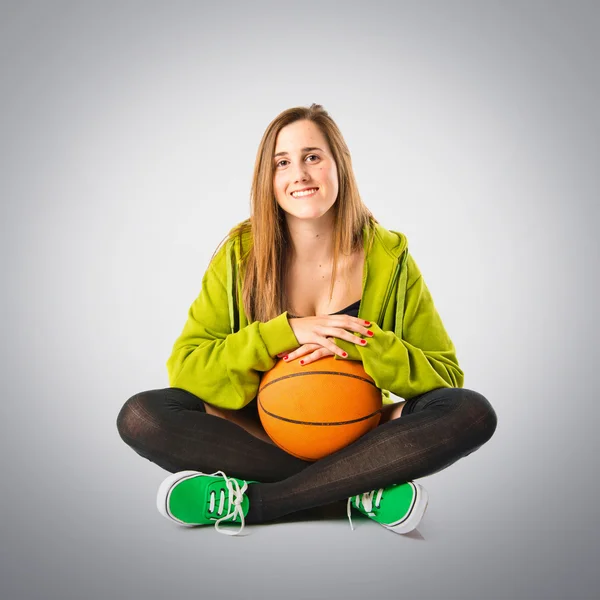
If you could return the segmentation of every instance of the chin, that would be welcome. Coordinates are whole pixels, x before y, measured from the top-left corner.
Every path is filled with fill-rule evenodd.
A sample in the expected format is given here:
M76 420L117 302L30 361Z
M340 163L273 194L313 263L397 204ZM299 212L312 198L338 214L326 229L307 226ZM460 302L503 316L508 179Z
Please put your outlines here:
M329 210L323 212L299 212L301 213L293 212L286 213L291 216L300 220L315 220L322 219L328 217L329 211Z

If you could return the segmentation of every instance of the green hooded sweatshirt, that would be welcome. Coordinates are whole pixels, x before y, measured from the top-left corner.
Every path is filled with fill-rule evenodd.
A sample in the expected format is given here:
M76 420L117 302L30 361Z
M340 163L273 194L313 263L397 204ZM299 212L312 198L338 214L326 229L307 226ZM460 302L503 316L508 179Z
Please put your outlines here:
M346 359L335 355L335 360L358 360L382 391L383 404L393 404L390 393L406 400L434 389L448 387L463 387L464 375L458 364L454 346L446 331L418 267L408 250L406 236L376 224L371 234L368 226L363 229L363 245L365 249L362 296L358 314L360 318L371 322L374 335L364 347L338 338L332 340L349 355ZM248 323L242 304L242 281L239 273L243 247L245 253L251 243L251 232L229 239L215 254L204 275L200 293L189 308L187 320L166 364L171 387L184 389L215 406L227 409L240 409L256 399L262 374L272 368L279 359L276 354L291 351L300 346L289 323L287 311L268 321ZM369 252L370 235L375 235Z

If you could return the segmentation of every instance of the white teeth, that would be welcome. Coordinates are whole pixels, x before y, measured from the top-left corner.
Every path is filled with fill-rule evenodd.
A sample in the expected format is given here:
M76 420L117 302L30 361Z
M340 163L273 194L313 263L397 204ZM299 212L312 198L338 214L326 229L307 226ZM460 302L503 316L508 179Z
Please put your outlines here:
M314 189L304 191L296 192L292 192L292 196L295 197L301 197L311 195L317 192L317 188L312 188Z

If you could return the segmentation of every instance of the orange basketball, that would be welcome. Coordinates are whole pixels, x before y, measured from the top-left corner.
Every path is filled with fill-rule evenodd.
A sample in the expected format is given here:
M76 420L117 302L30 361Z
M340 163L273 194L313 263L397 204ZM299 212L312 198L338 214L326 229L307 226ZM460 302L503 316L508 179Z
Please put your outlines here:
M379 424L382 405L381 391L364 369L360 361L337 360L332 356L319 359L304 366L300 366L300 358L287 363L281 359L262 377L257 398L258 413L264 429L275 444L288 453L304 460L313 461L324 457L350 444Z

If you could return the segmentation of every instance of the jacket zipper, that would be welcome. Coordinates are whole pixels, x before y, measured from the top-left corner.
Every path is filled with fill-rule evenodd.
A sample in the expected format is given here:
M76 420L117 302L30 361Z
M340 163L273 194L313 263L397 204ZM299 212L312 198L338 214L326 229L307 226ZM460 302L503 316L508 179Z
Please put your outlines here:
M390 282L387 289L386 294L378 320L378 324L381 328L383 325L383 317L393 289L400 270L402 255L397 259L397 264L394 273Z

